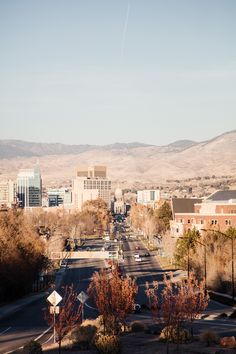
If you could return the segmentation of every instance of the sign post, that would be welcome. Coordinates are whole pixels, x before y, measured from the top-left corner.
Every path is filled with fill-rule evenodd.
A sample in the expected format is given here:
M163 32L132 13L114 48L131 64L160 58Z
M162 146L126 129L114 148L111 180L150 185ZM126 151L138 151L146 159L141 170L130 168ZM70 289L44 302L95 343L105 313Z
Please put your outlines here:
M56 341L56 335L55 326L56 314L59 314L59 306L56 306L61 302L62 298L55 290L47 297L48 302L53 306L50 306L50 313L52 313L54 317L53 326L54 330L53 331L54 344Z
M87 294L83 291L81 291L77 297L77 299L81 302L82 306L82 323L84 320L84 305L88 298L89 298Z

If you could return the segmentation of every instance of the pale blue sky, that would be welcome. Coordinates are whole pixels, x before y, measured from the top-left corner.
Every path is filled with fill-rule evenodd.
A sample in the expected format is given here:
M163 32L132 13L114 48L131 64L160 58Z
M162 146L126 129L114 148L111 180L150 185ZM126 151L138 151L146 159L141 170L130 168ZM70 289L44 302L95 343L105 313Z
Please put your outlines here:
M137 141L161 145L185 138L201 141L236 128L236 0L51 0L0 0L0 139L20 139L32 141L57 142L80 144L101 144Z

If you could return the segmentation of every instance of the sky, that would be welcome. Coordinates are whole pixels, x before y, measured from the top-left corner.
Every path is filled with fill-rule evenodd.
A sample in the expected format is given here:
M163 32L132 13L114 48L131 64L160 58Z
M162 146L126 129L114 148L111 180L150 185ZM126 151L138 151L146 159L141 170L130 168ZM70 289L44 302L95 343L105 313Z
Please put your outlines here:
M117 142L141 142L159 145L164 145L180 139L203 141L236 128L236 0L51 0L0 0L0 139L16 139L41 142L59 142L67 144L95 144L102 145Z

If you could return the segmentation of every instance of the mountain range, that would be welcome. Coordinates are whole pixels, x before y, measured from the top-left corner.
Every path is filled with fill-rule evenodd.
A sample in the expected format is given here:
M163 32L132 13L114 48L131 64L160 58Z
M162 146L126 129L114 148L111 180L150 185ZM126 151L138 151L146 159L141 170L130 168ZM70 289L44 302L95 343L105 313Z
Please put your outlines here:
M223 134L210 140L202 142L197 142L190 140L180 140L165 146L150 145L136 142L132 143L117 143L103 146L91 145L68 145L57 143L36 143L17 140L0 140L0 178L15 178L19 168L31 168L37 163L39 164L44 182L61 183L71 180L75 176L77 165L91 165L98 164L107 166L109 177L117 180L126 181L132 184L136 182L154 182L158 183L167 179L174 179L191 178L199 176L216 175L236 175L236 130Z

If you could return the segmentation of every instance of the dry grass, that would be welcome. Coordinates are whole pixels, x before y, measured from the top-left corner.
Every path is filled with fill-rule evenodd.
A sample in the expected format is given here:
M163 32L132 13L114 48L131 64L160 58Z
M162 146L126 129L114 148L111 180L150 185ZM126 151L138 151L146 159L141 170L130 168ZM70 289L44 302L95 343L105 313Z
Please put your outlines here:
M159 354L166 354L166 343L158 342L158 336L154 335L142 333L129 333L121 336L122 354ZM219 346L206 347L204 344L199 341L188 344L184 344L180 345L180 354L215 354L216 351L219 350ZM44 348L44 352L50 354L58 354L58 345L49 345ZM95 349L85 350L86 351L80 350L79 353L82 354L97 354L97 351ZM176 344L170 344L170 354L176 354ZM65 350L65 346L63 345L64 349L62 351L68 354L73 354L78 353L78 350Z

